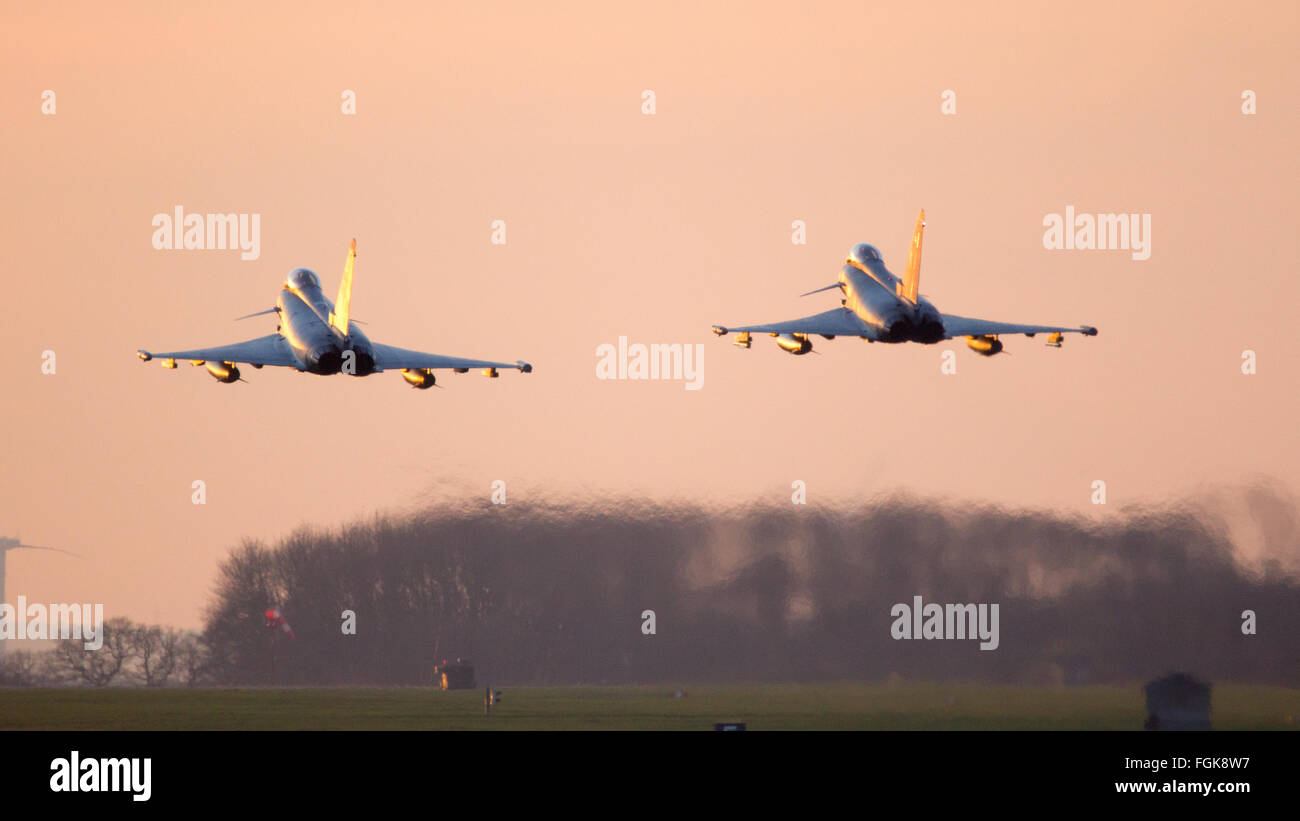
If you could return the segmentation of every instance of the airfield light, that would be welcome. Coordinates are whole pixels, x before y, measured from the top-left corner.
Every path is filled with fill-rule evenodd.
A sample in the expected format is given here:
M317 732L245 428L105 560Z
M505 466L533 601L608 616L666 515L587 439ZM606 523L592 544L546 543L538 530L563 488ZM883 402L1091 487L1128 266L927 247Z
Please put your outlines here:
M485 689L484 698L484 705L485 715L490 717L491 706L495 704L500 703L503 697L502 692L498 690L494 690L489 684Z

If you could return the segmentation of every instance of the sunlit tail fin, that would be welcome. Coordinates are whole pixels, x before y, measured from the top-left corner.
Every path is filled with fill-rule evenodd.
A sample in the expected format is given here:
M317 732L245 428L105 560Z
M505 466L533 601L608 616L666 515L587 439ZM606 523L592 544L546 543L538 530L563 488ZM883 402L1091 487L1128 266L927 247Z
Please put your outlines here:
M925 225L925 213L922 208L919 213L911 245L901 288L901 295L911 302L916 304L919 294L919 283L923 232Z
M350 300L356 253L356 242L354 238L351 243L333 313L331 315L331 325L344 335L348 335L350 311Z

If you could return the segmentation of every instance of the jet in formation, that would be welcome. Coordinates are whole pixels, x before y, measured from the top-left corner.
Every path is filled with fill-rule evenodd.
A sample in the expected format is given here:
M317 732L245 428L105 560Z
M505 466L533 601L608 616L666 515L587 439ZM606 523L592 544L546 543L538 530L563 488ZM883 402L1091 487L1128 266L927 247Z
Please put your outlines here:
M1023 334L1029 338L1041 333L1048 334L1047 345L1060 348L1065 332L1096 336L1097 329L1089 326L1067 327L1017 324L970 318L942 313L925 297L918 293L925 214L922 209L918 216L904 275L900 280L886 268L879 250L871 243L859 243L853 247L835 283L802 295L837 289L842 293L841 307L800 319L769 324L737 327L712 326L716 335L738 334L735 345L749 349L753 333L769 333L780 348L794 355L803 355L812 351L811 336L818 335L830 341L838 336L857 337L872 342L894 343L909 342L931 344L958 337L965 337L968 346L981 355L992 356L1003 351L1002 335Z
M370 341L349 316L356 247L355 238L350 246L336 303L331 303L323 293L318 275L306 268L293 269L282 289L275 307L239 318L275 313L280 318L276 333L255 339L217 347L155 353L141 349L137 355L146 362L158 357L166 368L175 368L178 360L189 360L194 366L203 365L212 376L224 384L242 380L238 364L246 364L259 369L267 365L293 368L297 371L321 375L344 374L361 377L387 370L401 370L404 379L415 388L427 389L436 385L435 369L450 369L458 374L481 368L484 376L497 378L499 369L514 369L530 374L533 366L521 360L510 363L462 358L412 351Z

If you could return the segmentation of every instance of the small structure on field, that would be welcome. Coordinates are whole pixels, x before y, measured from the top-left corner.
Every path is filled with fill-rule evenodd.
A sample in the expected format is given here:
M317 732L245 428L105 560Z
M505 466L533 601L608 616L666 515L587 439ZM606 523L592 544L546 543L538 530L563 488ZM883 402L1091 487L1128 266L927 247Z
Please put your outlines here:
M445 660L434 668L434 680L441 690L449 690L472 689L476 687L475 674L475 669L468 661L458 657L454 663L450 664Z
M1198 680L1186 673L1172 673L1162 678L1154 680L1145 685L1146 703L1148 715L1144 728L1150 730L1211 730L1211 685Z

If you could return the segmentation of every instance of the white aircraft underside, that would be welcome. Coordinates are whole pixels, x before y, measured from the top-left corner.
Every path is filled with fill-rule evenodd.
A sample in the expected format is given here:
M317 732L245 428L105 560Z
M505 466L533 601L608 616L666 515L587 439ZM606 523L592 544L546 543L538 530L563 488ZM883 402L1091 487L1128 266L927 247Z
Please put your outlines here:
M351 288L356 253L354 240L350 246L337 305L324 296L317 274L303 267L292 271L274 307L248 316L276 313L281 321L276 333L239 343L216 347L155 353L140 349L137 355L146 362L156 358L163 360L164 367L175 368L177 360L187 360L196 365L205 365L213 377L225 384L240 380L239 362L258 368L268 365L293 368L299 371L325 375L340 373L361 376L397 368L414 388L426 389L435 385L434 369L451 369L460 373L480 367L486 377L496 377L498 369L516 369L529 374L533 366L520 360L510 363L454 357L408 350L370 341L349 317Z
M1089 326L1067 327L999 322L941 313L928 299L918 293L922 242L925 215L923 209L918 216L904 278L900 279L888 271L877 248L869 243L860 243L853 248L836 282L808 294L839 288L842 294L842 307L798 319L775 323L734 327L715 325L712 330L719 335L739 333L736 345L749 349L752 333L767 333L776 338L779 347L797 356L812 351L811 334L831 339L839 336L853 336L873 342L915 342L930 344L957 337L965 337L969 346L978 353L989 357L1002 351L1001 335L1020 334L1032 337L1040 333L1049 333L1048 345L1059 347L1064 332L1095 336L1098 330Z

